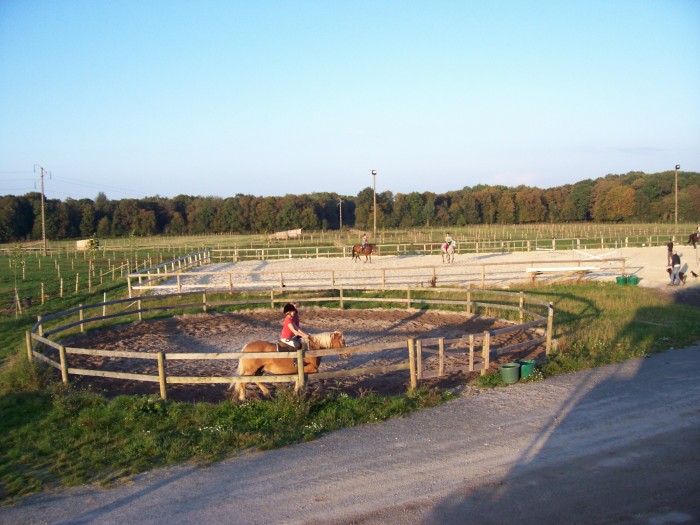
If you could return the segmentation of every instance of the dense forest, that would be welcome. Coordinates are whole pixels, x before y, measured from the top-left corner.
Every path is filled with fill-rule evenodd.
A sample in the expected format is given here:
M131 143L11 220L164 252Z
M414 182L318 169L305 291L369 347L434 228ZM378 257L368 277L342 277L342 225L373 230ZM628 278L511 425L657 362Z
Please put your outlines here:
M166 234L177 235L212 233L262 233L300 228L308 230L339 229L341 219L343 228L371 229L373 225L373 189L367 186L356 196L321 193L275 197L260 197L239 194L232 197L192 196L180 195L173 198L155 197L136 199L109 200L103 192L94 199L45 200L46 238L57 240L95 236L101 238ZM669 222L675 220L675 202L674 171L652 174L637 172L587 180L548 189L522 186L514 187L480 185L442 194L416 192L405 194L386 191L377 194L377 226L381 228L407 228L427 226L462 226L470 224L499 224L588 221L605 222ZM0 197L0 243L41 239L41 193L33 192L22 196L7 195ZM678 221L694 222L700 219L700 173L684 172L678 176Z

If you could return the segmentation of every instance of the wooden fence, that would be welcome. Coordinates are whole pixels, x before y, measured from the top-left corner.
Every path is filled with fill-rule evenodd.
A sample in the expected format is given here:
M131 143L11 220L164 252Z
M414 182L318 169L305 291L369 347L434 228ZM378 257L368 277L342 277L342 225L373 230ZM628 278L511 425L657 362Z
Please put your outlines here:
M615 249L637 247L665 246L669 239L669 234L640 235L609 236L582 238L520 239L471 240L454 236L457 243L457 254L503 253L540 251L606 249ZM321 246L315 245L308 246L296 245L272 245L246 248L240 247L212 249L210 255L212 262L237 262L243 260L266 260L299 258L350 257L353 247L349 244L330 244ZM421 242L415 241L406 243L391 243L385 242L376 244L376 255L440 255L443 242ZM673 236L675 242L684 242L685 238Z
M443 307L448 305L461 307L469 314L474 314L483 309L517 312L518 322L512 326L480 333L469 334L457 339L432 338L428 339L414 339L393 343L383 343L327 350L314 350L302 349L296 352L277 352L275 358L296 358L300 364L306 356L326 356L344 354L369 354L393 350L405 351L406 359L392 365L367 367L321 372L307 376L303 373L303 366L298 366L299 373L294 375L264 376L264 382L297 382L303 387L310 377L316 380L382 374L399 370L408 370L411 388L417 387L417 380L429 377L423 372L424 354L433 353L438 355L438 371L431 377L440 376L445 373L445 356L447 352L465 352L468 359L468 366L462 371L486 373L493 358L519 351L526 347L544 344L546 353L551 353L553 322L553 305L519 292L482 291L458 289L438 289L429 294L450 294L454 298L426 297L427 291L407 288L404 297L358 297L349 295L341 289L318 290L314 296L294 298L298 302L316 302L327 306L333 303L342 310L348 302L383 302L410 308L417 305ZM145 313L178 312L201 308L205 312L214 307L252 307L269 303L272 308L290 299L280 296L275 298L274 291L269 298L233 300L230 294L221 294L224 300L214 301L203 292L201 301L172 304L175 299L188 300L201 294L183 294L174 296L149 296L136 299L124 299L86 305L38 318L37 323L25 334L28 360L36 359L59 370L64 383L68 382L70 374L159 383L161 398L167 399L167 384L220 384L235 381L244 383L262 380L260 376L242 377L221 376L209 377L168 375L166 362L180 360L236 360L242 357L270 356L272 355L235 352L192 353L117 351L67 347L51 336L77 330L83 331L85 325L128 316L142 320ZM70 358L78 355L108 358L123 358L156 361L158 370L158 375L71 367ZM497 347L492 344L494 337L524 330L537 330L538 337L516 344ZM498 297L500 302L486 302L487 297ZM85 314L96 310L96 314ZM541 313L531 309L540 309Z
M468 265L425 265L382 268L355 265L342 269L263 271L205 271L187 272L167 263L155 268L146 269L127 275L129 298L135 289L141 293L158 290L182 293L186 291L219 290L281 289L286 288L348 287L386 290L395 287L415 286L417 282L435 283L439 276L441 283L452 286L469 284L486 288L489 279L498 279L501 272L522 268L519 278L525 281L531 277L525 270L534 264L542 266L542 261L528 261L496 263L492 262L482 263L473 262ZM625 258L606 257L595 260L595 264L608 263L610 272L625 275ZM570 264L578 266L592 262L578 259L553 260L552 265ZM199 258L195 264L205 264L213 259L209 251L196 254ZM509 282L518 279L508 278Z

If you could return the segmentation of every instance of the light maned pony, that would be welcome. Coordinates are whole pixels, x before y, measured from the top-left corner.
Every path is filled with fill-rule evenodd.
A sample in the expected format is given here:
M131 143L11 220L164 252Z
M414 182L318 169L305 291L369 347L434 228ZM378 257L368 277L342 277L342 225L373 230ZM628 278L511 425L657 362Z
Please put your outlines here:
M352 252L352 256L353 260L359 261L361 255L365 255L365 262L369 261L371 264L371 255L375 248L375 244L365 244L364 250L360 244L353 246Z
M276 357L264 358L242 357L239 361L237 372L237 377L252 376L261 376L264 372L275 375L297 374L297 358L282 358ZM346 347L342 332L336 331L309 335L309 349L314 350ZM277 343L259 340L246 344L241 351L247 353L277 353ZM321 356L304 358L304 373L317 373L321 360ZM234 380L231 385L238 394L240 400L244 400L247 383L239 382ZM260 382L254 382L266 396L270 396L269 389ZM281 345L279 351L296 351L293 347ZM299 390L298 380L295 387L295 393Z
M454 240L446 249L443 243L441 247L442 263L454 263L454 256L456 248L456 243Z

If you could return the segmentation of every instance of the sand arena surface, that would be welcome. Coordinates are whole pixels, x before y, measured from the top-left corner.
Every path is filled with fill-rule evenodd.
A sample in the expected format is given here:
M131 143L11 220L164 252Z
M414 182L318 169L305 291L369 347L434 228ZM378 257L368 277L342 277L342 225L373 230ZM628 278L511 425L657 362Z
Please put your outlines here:
M616 277L622 274L622 262L604 262L600 259L624 259L625 274L638 276L640 286L657 288L668 284L666 246L659 247L583 250L514 252L510 253L456 254L454 264L444 264L440 255L399 256L386 254L372 257L372 262L354 261L350 258L304 258L216 263L190 270L186 273L201 273L201 276L183 276L180 281L186 290L201 290L198 284L225 289L231 283L236 290L278 288L282 285L293 288L328 287L332 285L348 287L381 286L383 278L387 287L428 286L435 270L436 286L481 287L483 269L485 288L509 288L513 283L523 284L530 281L526 269L530 267L551 266L571 267L578 265L597 268L583 278L601 282L615 282ZM698 252L689 245L676 245L686 274L692 270L699 274ZM556 274L539 275L536 282L544 284L562 276ZM170 286L153 292L172 293L177 281L173 279L162 283ZM690 286L700 283L690 276L686 284ZM208 272L218 272L215 276Z
M72 337L64 343L68 346L99 349L178 353L215 352L239 352L246 343L259 339L274 341L279 335L282 317L281 311L266 309L232 313L189 314L166 319L146 321L112 329L91 332ZM342 331L349 347L380 343L405 342L408 337L423 338L441 337L456 339L468 333L477 333L504 326L502 321L469 316L464 313L399 309L341 310L310 307L301 309L301 324L310 334L338 330ZM404 370L378 375L328 380L322 385L325 390L343 391L351 395L367 391L389 394L406 391L409 383L408 371ZM378 353L352 355L347 360L337 357L324 357L320 367L321 372L371 366L386 366L407 361L406 350L386 350ZM167 374L173 376L229 376L234 375L237 359L226 360L167 360ZM70 356L70 366L157 375L157 363L153 360L119 359ZM158 384L116 379L72 376L70 380L92 385L110 395L126 393L158 393ZM168 398L184 400L223 400L231 394L226 385L190 385L168 384ZM509 344L536 337L535 331L523 331L493 338L492 345ZM468 360L465 353L447 353L446 370L468 367ZM453 373L431 381L442 386L452 386L466 382L463 374ZM437 357L426 350L423 357L426 374L437 368ZM543 347L534 346L517 354L519 358L534 358L543 354ZM257 388L249 386L248 391L253 397L260 396ZM320 385L311 378L310 388L317 389ZM496 368L498 361L494 360L491 366Z

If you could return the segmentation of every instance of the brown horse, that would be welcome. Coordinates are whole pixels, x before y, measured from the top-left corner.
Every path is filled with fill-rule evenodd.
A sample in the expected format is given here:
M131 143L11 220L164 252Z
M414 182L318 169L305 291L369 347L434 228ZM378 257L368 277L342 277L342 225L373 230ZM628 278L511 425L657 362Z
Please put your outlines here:
M259 376L266 372L270 374L297 374L297 358L250 358L246 357L239 360L237 372L238 377L249 376ZM313 350L345 347L345 341L342 332L337 331L309 335L309 349ZM242 352L249 353L276 353L278 349L277 343L259 340L247 344L243 347ZM304 357L304 374L317 373L320 364L321 357ZM245 400L245 390L247 383L242 383L234 380L231 385L238 394L240 400ZM266 396L270 395L269 389L260 382L254 382ZM291 347L280 344L279 351L296 351ZM295 392L300 388L297 380Z
M700 241L700 233L691 233L686 244L691 244L692 242L693 248L696 248L696 244Z
M359 261L361 255L365 256L365 262L369 261L371 264L371 255L374 250L375 246L374 244L366 244L364 248L360 245L353 245L352 256L353 260Z

